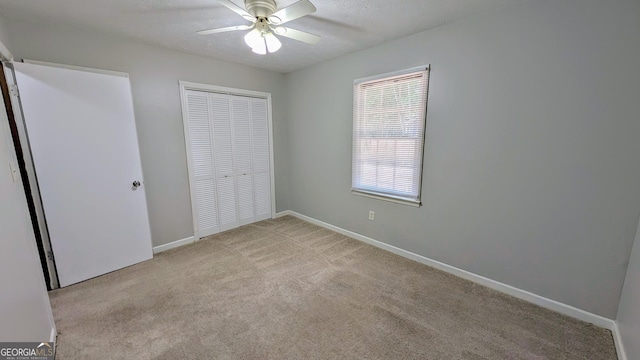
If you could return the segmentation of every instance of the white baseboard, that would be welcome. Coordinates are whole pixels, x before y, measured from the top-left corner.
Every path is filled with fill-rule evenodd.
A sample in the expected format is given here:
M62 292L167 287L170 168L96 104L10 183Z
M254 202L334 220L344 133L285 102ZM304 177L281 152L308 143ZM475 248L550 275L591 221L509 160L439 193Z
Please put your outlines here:
M55 326L53 326L50 333L50 338L49 342L53 342L55 343L57 335L57 331Z
M294 216L295 216L293 211L289 210L287 210L280 212L274 214L273 219L275 219L289 215ZM298 215L300 215L299 213Z
M275 218L290 215L300 219L328 229L404 257L432 267L437 269L512 296L571 317L580 320L608 329L614 332L616 325L615 321L539 295L475 274L470 272L405 250L368 237L318 220L293 211L288 210L276 214Z
M624 346L619 328L617 322L615 322L612 331L616 348L617 354L619 360L627 360L628 358L625 351Z
M49 342L53 343L54 358L55 358L55 354L57 351L57 329L55 325L53 325L51 330Z
M195 242L195 238L196 237L192 236L190 237L175 241L165 244L154 247L153 248L153 254L157 254L162 252L191 243Z

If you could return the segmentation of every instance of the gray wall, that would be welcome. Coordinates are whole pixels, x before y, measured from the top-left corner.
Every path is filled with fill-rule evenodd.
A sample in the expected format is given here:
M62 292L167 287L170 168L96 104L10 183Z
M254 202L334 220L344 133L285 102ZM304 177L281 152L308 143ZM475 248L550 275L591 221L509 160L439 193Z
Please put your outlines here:
M0 41L5 47L10 49L10 46L8 36L8 32L6 28L5 23L7 21L4 17L0 16Z
M610 318L615 318L640 209L640 128L638 101L640 97L640 39L639 3L629 0L602 1L598 0L536 0L457 22L287 74L289 203L292 210L407 250L540 295ZM352 80L423 64L432 64L423 185L423 207L416 208L351 195ZM368 209L376 212L375 221L367 221Z
M0 341L50 341L54 325L51 309L37 253L34 236L19 175L14 183L8 163L17 164L9 129L3 100L0 97L0 193L2 197L0 204L0 227L1 231L0 248L0 283L2 287L0 301Z
M144 45L70 28L53 27L5 18L14 57L126 72L130 75L146 190L153 244L157 246L194 235L193 228L178 81L182 80L272 93L276 184L276 202L278 211L287 209L286 126L284 115L285 105L285 84L284 75L269 71L186 54L157 47Z
M617 319L619 330L626 351L627 359L640 359L640 221L639 223L628 269L618 312Z

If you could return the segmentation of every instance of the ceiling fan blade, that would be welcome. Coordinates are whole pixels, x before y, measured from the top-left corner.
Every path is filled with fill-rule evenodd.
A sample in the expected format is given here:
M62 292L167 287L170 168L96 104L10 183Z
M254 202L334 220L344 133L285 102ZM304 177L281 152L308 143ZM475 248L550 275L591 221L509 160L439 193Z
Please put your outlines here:
M237 25L239 26L234 26L219 28L203 30L197 31L196 33L200 35L205 35L217 33L218 33L241 30L247 30L251 29L255 26L253 25Z
M269 20L272 24L279 25L310 14L315 12L316 10L315 6L311 2L307 0L301 0L277 11L270 16Z
M313 45L317 44L321 37L310 33L286 27L281 26L273 29L275 34Z
M242 8L237 5L229 0L217 0L218 2L239 15L248 20L251 21L255 22L256 21L255 17Z

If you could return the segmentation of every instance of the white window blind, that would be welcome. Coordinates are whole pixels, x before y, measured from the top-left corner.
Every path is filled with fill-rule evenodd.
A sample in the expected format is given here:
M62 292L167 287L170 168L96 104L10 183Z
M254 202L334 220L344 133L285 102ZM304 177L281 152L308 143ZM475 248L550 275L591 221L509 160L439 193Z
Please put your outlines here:
M354 113L352 167L352 190L354 194L384 198L393 201L420 206L420 196L421 184L429 70L428 66L424 66L354 81Z

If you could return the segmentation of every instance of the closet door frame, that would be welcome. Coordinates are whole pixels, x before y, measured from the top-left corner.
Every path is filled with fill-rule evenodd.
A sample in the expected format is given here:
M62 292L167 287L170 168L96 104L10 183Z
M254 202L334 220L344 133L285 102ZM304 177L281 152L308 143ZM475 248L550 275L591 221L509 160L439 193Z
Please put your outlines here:
M267 103L267 121L269 145L270 196L271 196L271 219L276 215L274 161L273 138L272 109L271 93L219 86L185 81L179 81L181 100L184 135L190 188L194 236L197 242L200 238L195 197L194 168L193 160L190 154L189 142L188 115L186 92L189 90L240 96L265 99Z

